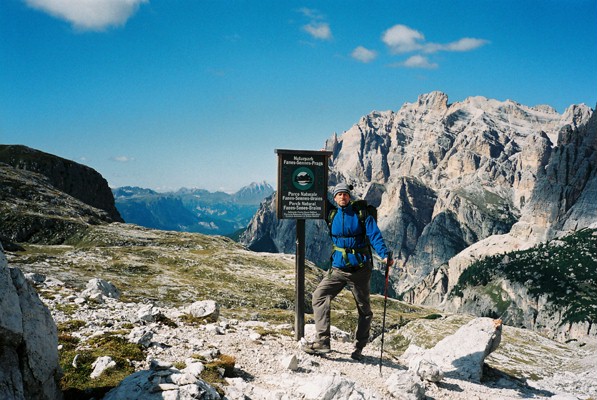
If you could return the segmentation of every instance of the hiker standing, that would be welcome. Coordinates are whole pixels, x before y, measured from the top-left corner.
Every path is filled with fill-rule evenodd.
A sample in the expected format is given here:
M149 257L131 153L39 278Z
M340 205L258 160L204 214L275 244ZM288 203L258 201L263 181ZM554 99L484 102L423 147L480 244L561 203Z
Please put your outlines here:
M333 250L331 268L314 291L312 301L316 330L316 340L312 343L308 343L302 348L305 352L313 354L324 354L330 352L330 326L331 302L346 285L351 290L356 303L359 317L355 335L354 350L350 357L356 360L362 359L362 350L368 342L373 313L370 306L370 280L373 267L371 247L375 249L376 253L387 263L392 266L392 259L388 260L388 251L380 231L374 218L355 206L359 202L351 202L350 187L343 182L335 186L333 193L333 199L338 207L333 209L328 222L331 237L334 245Z

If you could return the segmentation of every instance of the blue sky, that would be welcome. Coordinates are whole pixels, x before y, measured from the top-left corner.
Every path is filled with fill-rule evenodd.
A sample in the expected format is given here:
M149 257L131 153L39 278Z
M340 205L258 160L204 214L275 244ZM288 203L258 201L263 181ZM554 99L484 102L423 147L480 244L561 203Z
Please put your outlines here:
M318 150L334 132L342 133L370 111L397 110L406 102L414 102L420 94L438 90L445 92L453 103L473 95L502 100L510 99L529 106L549 104L561 113L571 104L585 103L593 109L597 102L597 0L472 1L333 0L317 1L250 0L2 0L0 7L0 144L22 144L89 165L102 174L113 188L127 185L166 190L188 187L233 191L254 181L276 182L277 162L274 148Z

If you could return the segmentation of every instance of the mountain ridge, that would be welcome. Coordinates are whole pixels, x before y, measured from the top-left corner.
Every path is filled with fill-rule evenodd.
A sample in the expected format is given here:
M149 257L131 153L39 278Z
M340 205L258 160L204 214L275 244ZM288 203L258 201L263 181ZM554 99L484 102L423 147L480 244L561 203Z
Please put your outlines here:
M340 135L334 134L326 141L324 149L330 151L330 187L341 181L354 185L354 197L363 198L378 207L379 226L396 257L398 267L391 272L391 282L396 291L413 303L441 306L462 272L473 260L495 251L506 251L531 247L565 232L589 226L597 220L593 194L597 185L595 151L597 117L587 105L571 105L561 115L547 105L528 107L510 100L500 101L478 96L450 104L445 93L433 92L419 96L416 102L406 103L397 111L373 112L360 118L358 122ZM265 214L274 208L262 206L241 239L249 248L260 249L255 244L266 243L281 252L294 252L293 221L278 221ZM306 257L320 265L325 265L331 245L321 221L308 221ZM472 248L478 249L473 257L457 256ZM491 243L492 238L500 242L499 246L484 246L480 243Z
M149 189L129 186L112 189L115 199L116 206L126 222L133 223L150 228L209 234L216 234L232 236L236 232L245 228L257 209L260 202L274 191L270 185L264 181L259 183L254 182L231 194L219 191L213 192L204 189L194 188L181 188L175 191L165 192L159 192Z

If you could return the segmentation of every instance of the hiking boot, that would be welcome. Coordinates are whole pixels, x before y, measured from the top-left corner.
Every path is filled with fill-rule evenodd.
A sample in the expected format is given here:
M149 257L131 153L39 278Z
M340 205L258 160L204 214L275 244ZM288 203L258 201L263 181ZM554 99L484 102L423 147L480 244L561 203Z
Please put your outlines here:
M330 345L325 343L319 342L314 342L310 343L307 343L303 345L302 350L307 353L310 354L326 354L330 352L331 350Z
M354 348L356 349L352 352L351 357L353 360L360 361L364 359L364 357L362 353L362 349L356 348Z

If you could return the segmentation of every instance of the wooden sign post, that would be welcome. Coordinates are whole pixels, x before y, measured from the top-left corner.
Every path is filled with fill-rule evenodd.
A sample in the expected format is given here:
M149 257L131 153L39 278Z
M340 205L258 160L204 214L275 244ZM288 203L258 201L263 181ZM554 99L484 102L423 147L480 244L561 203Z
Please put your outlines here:
M278 175L276 205L278 219L296 219L295 294L295 339L299 340L304 337L304 302L305 280L305 219L325 219L327 207L328 158L333 153L326 151L308 151L275 149L278 156Z

